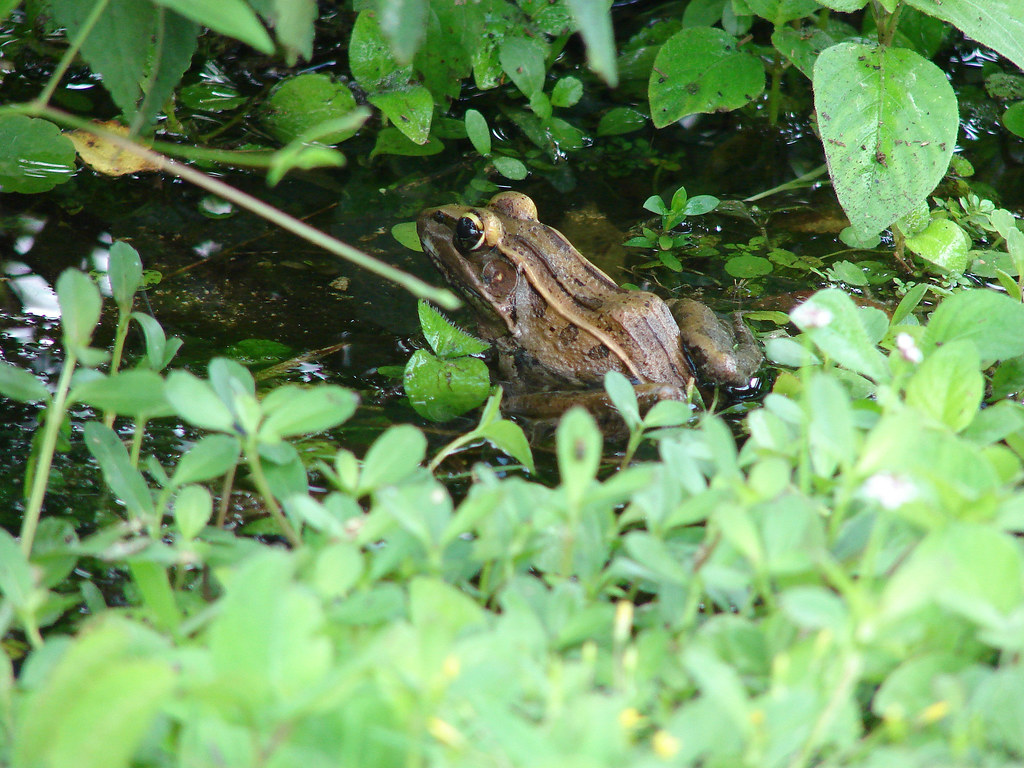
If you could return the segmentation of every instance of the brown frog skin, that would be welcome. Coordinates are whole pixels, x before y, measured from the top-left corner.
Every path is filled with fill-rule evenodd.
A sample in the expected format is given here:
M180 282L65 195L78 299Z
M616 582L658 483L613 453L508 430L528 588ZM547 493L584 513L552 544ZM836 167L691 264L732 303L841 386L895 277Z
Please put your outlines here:
M425 252L451 285L467 299L477 312L481 333L497 347L502 374L519 390L578 389L600 385L606 371L617 370L633 380L639 395L658 399L687 399L696 379L737 387L746 387L763 358L752 336L737 314L730 329L708 307L687 298L668 302L649 292L624 290L577 251L558 231L539 222L534 201L519 192L504 192L495 196L486 207L444 206L424 210L417 219L417 231Z

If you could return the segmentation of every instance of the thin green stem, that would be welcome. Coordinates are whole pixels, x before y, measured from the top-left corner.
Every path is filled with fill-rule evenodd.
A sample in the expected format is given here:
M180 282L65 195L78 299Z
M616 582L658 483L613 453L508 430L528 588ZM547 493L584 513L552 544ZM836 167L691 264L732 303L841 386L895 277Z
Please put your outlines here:
M72 40L43 90L32 104L37 108L45 108L63 77L71 65L78 52L109 3L109 0L97 0L78 35Z
M47 409L38 458L34 471L32 485L20 533L22 550L27 558L31 554L34 538L38 525L47 486L54 453L60 428L64 418L65 410L71 379L77 363L76 355L68 349L54 396Z
M776 50L771 68L771 81L770 85L768 106L769 114L769 124L774 127L778 124L778 120L780 108L781 90L781 82L783 69L782 56L780 52Z
M319 247L366 270L393 282L411 293L448 309L456 309L461 303L451 291L437 288L417 278L372 257L347 244L320 231L300 220L248 194L191 167L177 162L136 142L92 124L80 121L65 112L44 106L34 113L55 121L71 124L82 123L81 128L98 136L147 161L157 168L180 178L241 207Z
M254 441L250 441L246 451L247 462L252 473L253 480L269 511L277 522L283 534L294 547L301 547L301 539L284 514L273 494L262 468L257 448Z
M130 312L120 312L119 314L110 366L110 374L113 375L119 370L123 354L125 342L127 336L130 317ZM104 424L108 427L112 427L116 416L115 412L111 411L104 414Z
M130 451L130 459L133 467L138 468L138 464L141 453L141 449L147 423L147 419L137 418L135 424Z

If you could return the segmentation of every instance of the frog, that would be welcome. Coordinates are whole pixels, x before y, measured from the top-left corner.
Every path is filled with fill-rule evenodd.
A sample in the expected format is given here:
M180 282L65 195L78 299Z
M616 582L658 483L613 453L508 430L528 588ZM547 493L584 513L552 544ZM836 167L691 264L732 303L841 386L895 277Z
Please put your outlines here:
M559 231L541 222L533 199L518 191L506 191L496 194L485 206L445 205L426 209L417 218L417 233L425 253L449 285L464 298L476 315L479 333L497 349L500 375L511 395L512 410L564 410L563 400L600 386L607 372L616 370L630 379L642 403L664 399L689 400L697 383L739 389L748 388L764 358L754 337L737 312L726 322L705 304L690 298L663 299L652 292L624 289L579 252Z

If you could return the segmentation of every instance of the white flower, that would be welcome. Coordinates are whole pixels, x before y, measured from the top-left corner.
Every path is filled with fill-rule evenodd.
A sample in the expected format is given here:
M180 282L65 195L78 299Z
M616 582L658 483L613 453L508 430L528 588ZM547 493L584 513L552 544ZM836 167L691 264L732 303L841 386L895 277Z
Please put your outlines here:
M901 332L897 336L895 340L896 349L905 360L912 363L917 364L921 362L923 358L921 350L917 347L915 339L909 334L905 332Z
M809 329L825 327L832 321L833 317L831 311L826 308L808 301L793 309L790 313L790 318L792 322L802 329Z
M918 496L918 490L912 480L906 477L887 472L880 472L868 478L862 488L863 493L886 509L893 510L914 499Z

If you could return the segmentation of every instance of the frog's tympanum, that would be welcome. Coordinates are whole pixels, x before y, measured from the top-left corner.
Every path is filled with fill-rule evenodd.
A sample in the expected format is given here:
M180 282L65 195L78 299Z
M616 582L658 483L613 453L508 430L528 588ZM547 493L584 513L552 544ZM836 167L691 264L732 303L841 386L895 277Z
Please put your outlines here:
M477 313L481 334L497 348L501 373L516 399L529 405L513 410L565 410L553 391L599 387L606 371L620 371L633 381L642 399L686 399L696 379L737 388L747 386L763 358L749 330L735 314L730 327L702 303L687 299L665 301L650 292L624 290L576 250L558 231L539 222L534 201L519 192L504 192L495 196L486 207L444 206L424 210L417 219L418 234L425 251L450 284L466 298Z

